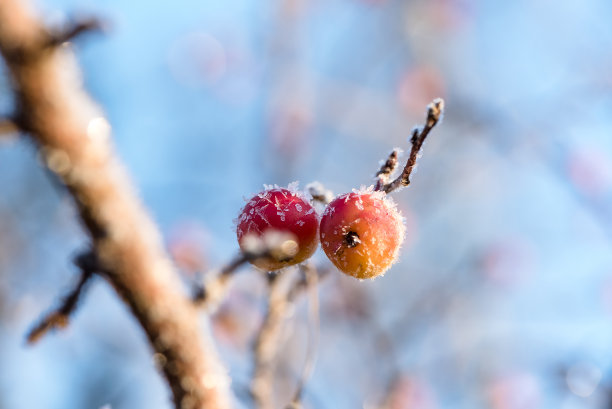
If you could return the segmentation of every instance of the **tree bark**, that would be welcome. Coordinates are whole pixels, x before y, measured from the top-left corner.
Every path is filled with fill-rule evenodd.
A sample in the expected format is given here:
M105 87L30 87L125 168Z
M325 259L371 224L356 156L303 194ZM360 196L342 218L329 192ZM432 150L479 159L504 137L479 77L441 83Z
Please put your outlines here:
M100 262L104 275L128 305L145 332L172 391L176 408L187 409L193 408L222 409L231 407L230 381L211 340L208 327L201 329L196 308L183 293L178 276L163 247L159 232L138 199L124 169L115 155L110 138L110 127L99 110L80 86L78 72L69 48L57 41L59 37L45 28L23 0L0 0L0 49L12 77L18 104L13 121L33 138L48 168L59 176L73 197L82 220L91 237L94 250ZM143 154L146 154L147 135L143 135Z

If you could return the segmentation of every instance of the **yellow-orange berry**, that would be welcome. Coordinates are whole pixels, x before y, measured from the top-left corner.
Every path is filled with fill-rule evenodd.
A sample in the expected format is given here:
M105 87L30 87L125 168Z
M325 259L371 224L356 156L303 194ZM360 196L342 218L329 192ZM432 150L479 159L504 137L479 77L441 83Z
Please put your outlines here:
M384 274L393 263L397 260L400 247L404 237L405 229L402 218L391 199L383 192L367 190L362 192L355 192L341 195L328 204L322 216L320 226L320 239L323 250L335 266L344 273L360 279L371 278Z

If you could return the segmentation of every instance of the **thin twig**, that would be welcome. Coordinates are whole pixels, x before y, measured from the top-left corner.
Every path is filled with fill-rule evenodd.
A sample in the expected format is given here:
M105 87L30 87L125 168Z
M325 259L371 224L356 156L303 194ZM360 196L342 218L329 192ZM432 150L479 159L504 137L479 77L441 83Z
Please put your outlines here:
M226 266L217 274L205 274L205 282L195 288L193 296L193 301L200 307L210 310L216 306L226 293L229 281L234 272L236 272L241 266L254 259L248 253L240 253L231 263Z
M279 344L282 327L287 310L291 303L287 296L287 280L292 279L291 275L285 273L270 275L269 279L268 310L257 337L254 348L254 372L251 387L251 395L254 401L256 409L274 409L273 393L274 375L274 363Z
M99 32L104 31L106 24L97 18L85 18L77 21L60 30L52 31L45 45L48 48L53 48L70 41L86 33Z
M319 316L318 277L319 279L319 274L313 263L308 263L302 266L309 298L308 320L309 336L305 362L297 385L296 391L292 400L287 407L287 409L299 409L301 405L303 394L306 383L312 374L316 361L316 353L319 340L320 323Z
M275 232L275 234L265 235L260 238L254 236L242 241L243 248L239 255L230 263L217 273L210 273L205 275L205 282L196 288L193 296L193 300L198 306L203 307L211 312L223 298L226 293L230 279L239 268L248 262L254 262L259 259L266 258L283 259L293 256L287 252L293 250L285 245L289 236L279 235Z
M425 125L421 128L415 128L412 133L411 142L411 149L409 157L405 166L401 174L394 180L381 186L378 190L382 190L386 193L390 193L398 188L410 185L410 177L415 167L418 156L424 142L430 132L440 120L444 109L444 101L438 97L427 106L427 115Z
M382 187L387 184L390 177L392 173L396 170L398 162L398 157L401 152L400 148L395 148L389 155L387 159L376 174L377 180L375 190L381 190Z
M28 343L35 343L50 330L58 328L63 328L67 326L69 318L74 312L80 299L86 288L90 280L95 273L103 273L102 269L96 255L91 249L80 254L74 259L74 263L80 270L80 278L76 285L63 299L59 308L53 311L46 316L28 333L27 338Z
M92 271L82 270L80 276L79 280L76 285L62 300L60 307L45 316L35 327L30 330L27 336L27 342L32 344L41 339L44 334L51 330L56 329L64 328L68 325L69 317L75 310L79 300L84 292L86 285L93 275Z

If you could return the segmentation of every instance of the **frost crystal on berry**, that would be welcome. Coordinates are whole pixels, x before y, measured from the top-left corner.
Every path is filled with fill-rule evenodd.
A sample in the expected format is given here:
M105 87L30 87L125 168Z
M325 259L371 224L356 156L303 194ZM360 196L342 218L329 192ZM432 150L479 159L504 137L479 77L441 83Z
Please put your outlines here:
M372 278L383 274L397 259L405 231L403 220L396 208L395 203L382 192L374 191L373 187L363 188L338 197L328 205L321 219L320 234L323 250L340 271L358 278Z
M265 237L275 237L281 234L285 238L282 250L269 248L263 256L252 261L254 265L264 270L271 271L302 262L311 256L318 245L318 231L319 219L314 209L297 190L297 183L291 185L292 190L276 187L266 186L266 190L259 193L248 201L237 220L236 233L241 250L246 251L244 240L248 235L254 235L263 240L265 245L271 246L270 241ZM247 239L247 244L253 239Z

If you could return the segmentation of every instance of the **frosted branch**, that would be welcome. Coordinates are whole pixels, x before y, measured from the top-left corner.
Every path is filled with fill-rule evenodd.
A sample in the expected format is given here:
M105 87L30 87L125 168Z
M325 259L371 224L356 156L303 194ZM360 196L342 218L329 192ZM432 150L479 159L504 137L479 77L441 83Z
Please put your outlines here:
M409 157L405 166L401 174L396 179L389 183L377 185L378 189L388 193L390 193L402 187L408 186L411 182L410 177L415 167L418 156L425 140L431 131L439 121L442 116L444 108L444 101L438 97L427 106L427 114L425 123L422 128L415 128L412 133L411 142L411 149ZM381 171L384 171L385 167L384 165Z
M396 148L389 154L387 159L376 174L377 179L376 190L381 190L382 187L387 184L392 173L396 170L398 163L398 157L400 153L400 149Z

